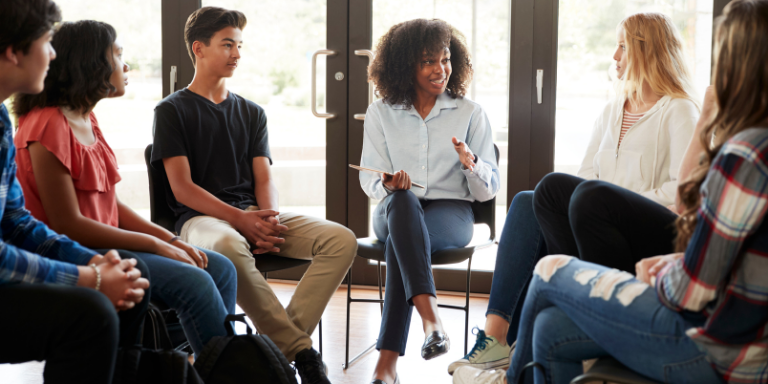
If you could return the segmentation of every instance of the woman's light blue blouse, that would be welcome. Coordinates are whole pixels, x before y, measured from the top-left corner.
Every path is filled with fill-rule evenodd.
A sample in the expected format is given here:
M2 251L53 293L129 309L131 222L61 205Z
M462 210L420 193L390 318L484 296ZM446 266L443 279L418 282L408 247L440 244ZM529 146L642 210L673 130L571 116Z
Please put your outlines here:
M407 109L402 105L389 105L379 100L370 105L367 110L364 124L365 128L361 166L392 172L403 170L409 174L412 182L424 185L426 189L412 187L411 191L419 198L428 200L449 199L486 201L492 199L499 190L500 182L499 172L492 140L492 132L487 116L480 105L465 98L452 98L445 92L438 96L435 105L425 120L413 108ZM392 192L384 188L379 175L367 172L360 172L360 180L363 190L370 198L380 200ZM473 172L465 168L460 162L451 140L453 136L467 143L472 151L479 158Z

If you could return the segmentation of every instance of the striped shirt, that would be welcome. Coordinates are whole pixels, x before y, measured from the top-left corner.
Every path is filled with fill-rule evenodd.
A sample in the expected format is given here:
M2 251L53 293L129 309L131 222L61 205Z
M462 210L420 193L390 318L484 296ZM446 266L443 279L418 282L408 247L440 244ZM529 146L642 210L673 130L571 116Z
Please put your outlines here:
M618 142L619 147L623 138L627 132L629 128L633 126L638 120L644 116L644 113L635 114L629 113L625 110L623 113L623 117L620 134Z
M0 141L0 169L2 173L0 180L0 238L0 285L11 283L52 283L76 285L79 275L76 265L85 265L96 253L63 236L52 231L44 224L34 219L24 207L24 200L21 187L16 178L15 148L13 144L12 127L6 108L0 102L0 133L3 137Z
M712 163L701 189L701 205L699 209L697 226L683 258L665 267L657 276L656 288L662 304L677 311L693 325L686 333L707 355L710 362L728 383L768 383L768 220L764 220L768 206L768 128L753 128L737 134L726 143Z

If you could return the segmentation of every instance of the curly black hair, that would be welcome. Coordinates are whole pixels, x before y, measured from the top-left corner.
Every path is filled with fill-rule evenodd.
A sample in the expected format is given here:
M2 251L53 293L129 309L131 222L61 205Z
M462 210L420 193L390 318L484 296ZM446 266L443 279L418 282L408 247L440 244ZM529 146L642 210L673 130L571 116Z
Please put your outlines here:
M455 98L464 96L471 82L473 73L470 53L466 45L463 34L441 19L414 19L393 26L380 40L377 46L376 57L369 67L369 79L376 84L377 93L385 103L392 105L403 105L407 108L411 107L416 96L414 81L416 67L426 52L429 57L438 54L447 46L451 54L452 73L446 86L450 96Z
M84 111L90 109L100 100L116 89L109 81L115 67L112 57L112 51L116 36L116 30L107 23L89 20L62 23L53 38L51 44L57 53L57 58L50 63L49 71L44 83L44 91L36 95L18 95L14 98L13 109L17 116L25 115L35 108L42 108L50 106L61 106Z
M24 54L28 53L32 43L54 28L55 24L61 21L61 15L59 7L52 1L48 0L2 0L0 4L0 51L5 51L9 45L15 51L21 50Z

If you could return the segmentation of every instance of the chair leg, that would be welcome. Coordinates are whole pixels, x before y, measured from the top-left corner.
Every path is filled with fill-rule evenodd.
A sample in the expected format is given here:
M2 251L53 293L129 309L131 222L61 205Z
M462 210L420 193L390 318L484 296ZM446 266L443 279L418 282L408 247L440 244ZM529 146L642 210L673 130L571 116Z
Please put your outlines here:
M382 280L381 269L381 262L377 260L377 273L379 293L379 300L383 300L382 286L383 278ZM380 303L380 310L382 317L383 315L383 303L384 302Z
M322 327L322 320L321 318L318 325L319 339L319 351L322 356L323 353L323 339L322 334L323 336Z
M351 297L351 271L352 267L349 268L347 275L347 289L346 316L346 336L345 347L346 349L345 354L345 358L344 369L347 369L349 365L349 357L350 323L350 319Z
M465 312L465 326L464 349L464 354L467 355L468 343L468 332L469 310L469 305L471 282L471 268L472 256L470 256L468 260L466 288L466 298L464 310Z
M347 274L347 310L346 329L345 360L343 366L343 370L348 369L350 365L367 354L370 351L377 347L375 342L350 360L349 353L350 316L350 310L353 300L351 296L351 267ZM365 302L370 303L380 301L382 300L368 299L354 299L354 302ZM382 296L382 291L381 279L379 279L379 287L380 299ZM380 262L379 264L379 273L380 271Z

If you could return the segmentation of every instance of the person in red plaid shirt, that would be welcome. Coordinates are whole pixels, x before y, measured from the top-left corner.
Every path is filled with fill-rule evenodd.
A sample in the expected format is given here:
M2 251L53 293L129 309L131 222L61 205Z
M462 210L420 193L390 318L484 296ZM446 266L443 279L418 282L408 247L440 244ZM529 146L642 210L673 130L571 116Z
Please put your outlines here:
M684 210L677 222L677 253L644 259L637 266L637 276L563 255L547 256L538 263L524 305L516 350L508 371L483 371L463 366L454 373L454 383L475 383L498 384L519 382L566 383L583 371L582 360L611 356L631 369L654 380L669 383L768 383L768 221L764 220L768 206L768 31L768 0L732 0L717 21L714 80L715 112L700 137L703 150L702 162L678 188ZM533 371L525 368L529 362L535 362Z

